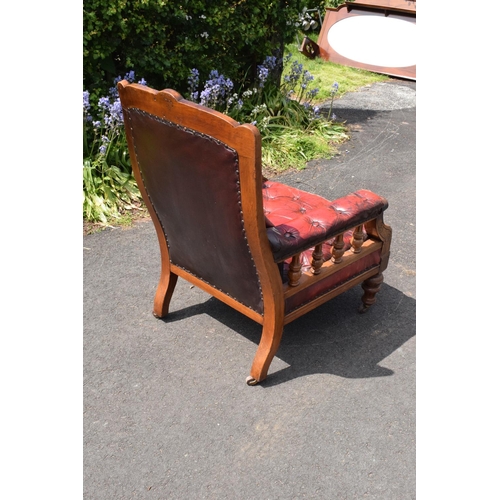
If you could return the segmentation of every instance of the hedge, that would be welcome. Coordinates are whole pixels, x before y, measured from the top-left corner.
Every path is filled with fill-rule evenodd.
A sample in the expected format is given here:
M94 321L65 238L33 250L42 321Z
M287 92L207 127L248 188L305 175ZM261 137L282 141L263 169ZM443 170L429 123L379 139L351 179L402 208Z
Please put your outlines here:
M192 67L199 69L201 79L205 79L214 68L241 85L250 85L256 78L257 67L269 54L281 59L284 45L294 40L297 32L298 17L308 0L212 0L208 2L198 0L84 0L83 64L84 87L92 94L107 92L116 77L132 69L146 79L151 87L160 88L171 87L183 93L187 91L186 84ZM282 68L277 68L273 77L278 82Z

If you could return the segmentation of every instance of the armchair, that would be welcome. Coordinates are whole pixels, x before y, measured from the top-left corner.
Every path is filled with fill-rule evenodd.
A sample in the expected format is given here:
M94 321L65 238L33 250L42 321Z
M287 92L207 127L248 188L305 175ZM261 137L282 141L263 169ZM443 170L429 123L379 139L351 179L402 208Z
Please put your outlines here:
M285 325L359 283L363 289L360 311L365 312L374 302L383 280L382 273L388 264L392 229L383 223L383 212L389 206L385 199L367 190L360 190L332 201L262 177L261 166L261 138L258 129L250 124L240 124L226 115L186 100L176 91L169 89L158 91L123 80L118 84L131 160L135 177L156 229L161 255L161 272L152 312L158 319L167 316L172 296L179 276L202 289L262 325L262 335L247 380L247 385L255 385L266 378L270 364L278 349Z

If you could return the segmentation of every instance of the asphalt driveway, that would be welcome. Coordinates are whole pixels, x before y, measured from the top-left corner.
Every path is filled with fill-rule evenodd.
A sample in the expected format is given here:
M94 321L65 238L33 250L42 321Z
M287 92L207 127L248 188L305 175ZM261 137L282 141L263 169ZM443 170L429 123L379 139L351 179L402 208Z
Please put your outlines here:
M152 221L142 222L129 229L111 229L84 237L84 498L91 500L140 499L166 500L341 499L411 500L415 498L415 447L416 179L416 83L393 79L344 96L333 106L337 117L350 125L352 136L334 159L311 162L307 169L277 177L283 182L331 199L365 187L389 199L384 221L393 228L391 257L382 288L372 309L365 316L356 313L362 290L353 289L286 326L279 351L270 368L268 380L252 388L244 384L259 340L260 326L209 295L179 279L168 320L157 320L150 312L159 274L159 251Z

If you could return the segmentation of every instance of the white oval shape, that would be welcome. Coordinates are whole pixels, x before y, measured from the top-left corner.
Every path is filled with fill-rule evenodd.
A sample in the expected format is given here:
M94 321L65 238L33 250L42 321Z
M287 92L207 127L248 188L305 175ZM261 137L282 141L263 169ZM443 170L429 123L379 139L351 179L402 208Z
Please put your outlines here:
M416 23L411 22L396 18L379 16L372 14L368 14L345 18L336 23L329 29L327 38L330 46L339 54L351 60L376 66L389 67L404 67L416 65Z

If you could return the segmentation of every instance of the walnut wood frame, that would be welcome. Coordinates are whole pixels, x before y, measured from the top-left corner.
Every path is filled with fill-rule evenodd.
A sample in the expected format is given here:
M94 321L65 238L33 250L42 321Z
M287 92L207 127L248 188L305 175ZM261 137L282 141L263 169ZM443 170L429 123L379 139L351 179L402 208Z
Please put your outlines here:
M382 274L388 263L392 230L384 224L382 215L363 223L367 238L359 249L349 250L342 257L316 265L309 271L300 273L297 282L293 285L283 283L279 268L273 257L266 231L266 223L263 208L261 154L261 138L258 129L250 124L240 124L225 115L183 99L179 93L170 89L157 91L144 86L123 81L118 84L133 172L156 229L161 255L161 272L154 300L153 313L158 319L167 316L170 303L178 278L182 278L210 294L262 325L262 335L247 380L248 385L253 385L265 379L271 362L279 347L284 326L309 311L358 284L363 283L365 292L362 299L361 313L365 311L375 302L375 295L382 281ZM134 134L127 113L128 108L139 109L154 116L177 123L181 126L216 138L238 152L241 189L241 211L243 215L245 233L260 283L263 303L263 314L258 312L171 262L165 233L144 184L134 146ZM285 314L285 301L306 288L346 268L353 262L373 252L380 252L380 263L349 279L327 292Z

